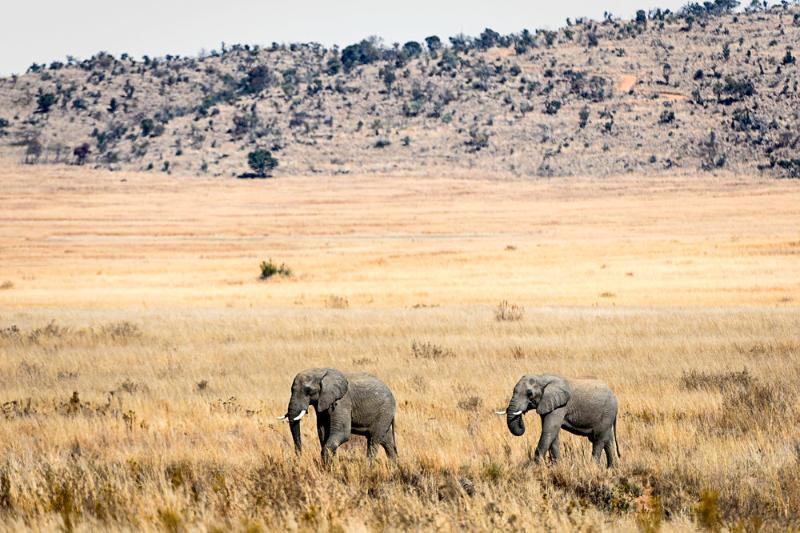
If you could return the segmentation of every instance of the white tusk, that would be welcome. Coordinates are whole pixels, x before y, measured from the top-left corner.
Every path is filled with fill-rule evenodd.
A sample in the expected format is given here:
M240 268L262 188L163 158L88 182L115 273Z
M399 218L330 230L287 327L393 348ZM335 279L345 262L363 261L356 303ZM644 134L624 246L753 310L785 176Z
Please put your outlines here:
M523 413L523 411L519 410L521 411L518 411L511 414L514 416L515 416L519 415Z
M302 410L298 416L293 419L294 421L298 421L304 417L306 413L307 412L305 408L304 410Z
M504 415L506 414L506 410L501 410L503 411L495 411L495 414L498 415Z
M286 420L288 417L288 415L284 415L280 417L277 417L277 420Z

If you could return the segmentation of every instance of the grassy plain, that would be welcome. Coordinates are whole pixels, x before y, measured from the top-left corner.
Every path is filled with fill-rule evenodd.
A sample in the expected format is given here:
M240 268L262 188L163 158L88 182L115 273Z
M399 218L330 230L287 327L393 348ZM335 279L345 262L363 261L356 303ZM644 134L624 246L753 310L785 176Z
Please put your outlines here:
M5 165L0 173L0 362L0 528L313 530L416 529L686 529L702 526L796 528L800 497L800 265L800 183L714 178L495 181L478 175L448 178L295 177L268 181L213 180ZM313 365L372 372L388 383L398 399L397 434L400 464L366 465L364 443L354 437L331 470L319 465L312 421L304 423L305 454L295 458L287 428L273 418L284 413L294 373ZM539 423L529 416L526 436L514 438L492 411L503 406L520 374L546 371L606 380L620 398L621 467L611 473L589 463L589 442L565 435L560 465L530 465ZM257 265L267 257L292 267L293 277L259 282ZM496 321L493 308L503 299L525 306L520 321ZM414 353L412 342L441 348Z

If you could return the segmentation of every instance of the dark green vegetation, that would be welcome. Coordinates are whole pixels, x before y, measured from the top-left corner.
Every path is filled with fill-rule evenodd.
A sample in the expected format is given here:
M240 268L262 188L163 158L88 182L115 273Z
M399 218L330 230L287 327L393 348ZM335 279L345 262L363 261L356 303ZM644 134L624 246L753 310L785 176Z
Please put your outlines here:
M27 162L85 164L114 169L147 170L189 174L240 175L249 165L261 176L270 174L272 154L281 159L281 174L431 172L477 169L518 176L583 175L707 171L798 178L798 76L795 45L800 41L800 11L788 2L770 7L756 2L739 12L736 0L689 3L680 12L639 10L633 20L620 20L609 14L601 21L573 19L558 31L526 30L506 36L487 28L478 36L429 37L388 47L374 37L339 49L313 44L234 45L199 57L134 58L100 53L88 59L32 65L26 74L0 79L0 148ZM250 159L261 150L271 153L270 158Z

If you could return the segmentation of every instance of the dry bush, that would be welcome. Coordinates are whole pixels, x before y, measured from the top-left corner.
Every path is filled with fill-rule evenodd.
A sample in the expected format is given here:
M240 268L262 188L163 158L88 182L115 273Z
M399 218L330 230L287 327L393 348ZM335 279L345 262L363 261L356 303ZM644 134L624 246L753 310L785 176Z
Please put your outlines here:
M752 376L746 368L741 371L729 371L717 373L711 373L694 370L687 372L685 370L681 377L680 382L681 387L687 390L710 390L715 389L721 391L726 390L732 387L751 387L754 381Z
M503 299L496 307L494 312L496 321L518 321L522 320L524 313L523 307L509 302Z
M13 288L14 287L14 283L8 280L3 282L0 285L0 290L9 290Z
M340 296L335 295L331 295L326 298L325 305L327 308L338 309L345 309L349 307L349 302L347 298Z
M411 351L414 358L436 360L455 357L455 353L451 349L429 342L422 342L412 341Z

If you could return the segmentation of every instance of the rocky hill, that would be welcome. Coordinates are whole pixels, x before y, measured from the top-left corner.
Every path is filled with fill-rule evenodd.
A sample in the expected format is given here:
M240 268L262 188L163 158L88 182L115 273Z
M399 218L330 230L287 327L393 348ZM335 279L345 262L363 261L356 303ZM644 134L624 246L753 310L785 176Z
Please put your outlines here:
M248 154L267 149L279 162L275 175L316 173L429 174L473 171L500 176L606 175L633 172L640 174L718 172L785 177L800 177L800 69L793 46L800 44L800 8L796 5L756 6L737 12L733 0L689 5L678 13L659 10L638 13L634 20L570 21L560 30L501 35L488 29L477 37L460 36L387 46L374 38L340 49L311 44L227 47L200 57L131 58L100 53L91 58L33 66L23 75L0 78L0 153L33 164L67 163L114 169L233 176L249 172Z

